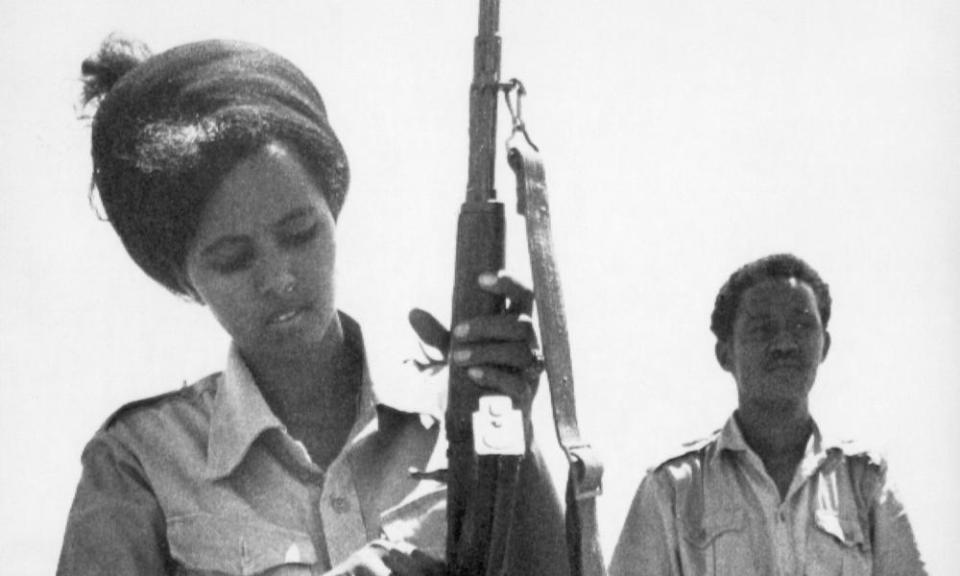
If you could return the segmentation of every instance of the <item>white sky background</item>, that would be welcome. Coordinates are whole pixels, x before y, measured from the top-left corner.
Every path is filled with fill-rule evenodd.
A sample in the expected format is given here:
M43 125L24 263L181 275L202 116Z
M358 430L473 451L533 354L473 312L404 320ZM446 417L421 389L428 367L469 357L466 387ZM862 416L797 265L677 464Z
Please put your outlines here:
M503 78L519 76L529 88L524 112L532 137L545 155L557 247L570 324L582 427L606 457L606 491L600 507L603 546L608 558L642 471L678 445L718 428L735 404L733 381L716 366L708 323L714 294L734 267L773 251L792 251L810 261L830 284L834 297L833 346L814 391L813 407L824 429L861 440L887 454L933 574L960 574L960 492L956 489L960 399L960 241L960 4L936 0L775 2L502 0ZM159 50L204 37L231 37L258 42L294 60L317 84L351 161L354 182L340 221L339 300L365 327L375 377L413 348L404 315L415 304L448 318L455 220L466 182L468 93L477 10L476 1L172 1L0 2L0 159L0 550L5 574L50 574L54 570L83 446L107 415L126 401L166 391L221 367L227 340L205 310L167 295L131 263L109 225L98 221L88 206L89 130L73 116L81 61L111 30L125 31ZM538 403L538 434L563 484L563 459L553 447L545 384ZM527 279L521 220L511 219L509 268ZM501 157L498 187L513 211L514 185Z

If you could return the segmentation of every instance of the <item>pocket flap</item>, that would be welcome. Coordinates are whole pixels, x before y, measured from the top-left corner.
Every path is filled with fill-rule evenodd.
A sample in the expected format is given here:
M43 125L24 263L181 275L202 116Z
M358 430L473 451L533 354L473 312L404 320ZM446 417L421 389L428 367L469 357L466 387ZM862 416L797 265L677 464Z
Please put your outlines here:
M205 514L198 514L170 519L167 526L168 541L173 558L188 568L198 570L210 570L232 574L255 574L281 565L298 564L310 566L317 562L316 552L310 538L307 534L262 522L258 522L247 519L227 519Z
M849 547L857 546L864 547L865 543L864 535L862 529L858 520L844 517L832 511L824 510L818 510L815 515L815 523L818 529L830 535L839 542Z
M743 510L735 509L724 509L704 514L699 520L693 519L683 521L682 531L685 539L697 548L707 548L717 537L726 532L738 532L744 529L746 522Z

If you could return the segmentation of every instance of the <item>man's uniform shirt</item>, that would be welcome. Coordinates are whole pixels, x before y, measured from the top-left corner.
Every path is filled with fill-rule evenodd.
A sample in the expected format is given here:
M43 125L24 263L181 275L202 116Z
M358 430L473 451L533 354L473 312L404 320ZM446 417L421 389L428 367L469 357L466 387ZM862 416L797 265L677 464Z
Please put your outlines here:
M784 500L759 457L748 447L732 415L722 430L648 472L635 496L612 560L611 576L667 575L684 576L780 576L867 575L900 576L925 574L909 521L886 480L886 464L876 456L844 444L825 441L816 426Z

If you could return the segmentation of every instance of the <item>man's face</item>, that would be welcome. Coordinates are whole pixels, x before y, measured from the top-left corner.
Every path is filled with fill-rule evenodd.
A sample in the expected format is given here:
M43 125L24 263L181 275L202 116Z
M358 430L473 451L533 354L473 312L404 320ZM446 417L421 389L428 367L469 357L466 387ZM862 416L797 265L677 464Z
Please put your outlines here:
M752 405L765 408L783 408L806 404L807 398L815 380L819 365L825 357L829 346L829 335L824 329L819 313L815 294L807 283L793 279L769 279L749 288L742 296L730 340L717 344L717 355L723 368L732 373L737 383L740 408Z

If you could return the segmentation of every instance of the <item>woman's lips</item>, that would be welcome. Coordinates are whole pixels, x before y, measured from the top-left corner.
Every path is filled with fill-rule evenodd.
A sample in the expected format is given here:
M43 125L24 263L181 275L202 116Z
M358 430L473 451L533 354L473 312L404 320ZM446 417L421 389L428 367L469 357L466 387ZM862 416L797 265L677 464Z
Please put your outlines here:
M270 315L268 319L267 324L271 326L280 326L294 323L309 311L310 307L311 306L305 305L304 306L284 308Z

